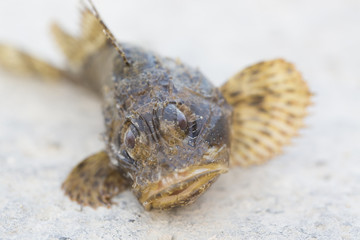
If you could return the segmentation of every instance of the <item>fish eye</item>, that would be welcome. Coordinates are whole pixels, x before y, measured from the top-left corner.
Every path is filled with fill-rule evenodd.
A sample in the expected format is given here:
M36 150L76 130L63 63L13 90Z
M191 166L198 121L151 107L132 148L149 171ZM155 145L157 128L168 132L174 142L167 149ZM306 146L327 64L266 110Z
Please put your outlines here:
M131 148L129 149L133 149L135 146L135 138L136 138L134 133L131 127L129 127L129 128L125 134L125 143L126 147Z
M183 112L181 112L178 108L177 110L177 123L180 128L180 129L184 130L186 129L188 124L187 125L187 120Z
M164 110L163 115L164 119L175 122L179 127L181 130L185 130L187 128L188 124L186 117L183 112L178 109L175 104L169 104Z

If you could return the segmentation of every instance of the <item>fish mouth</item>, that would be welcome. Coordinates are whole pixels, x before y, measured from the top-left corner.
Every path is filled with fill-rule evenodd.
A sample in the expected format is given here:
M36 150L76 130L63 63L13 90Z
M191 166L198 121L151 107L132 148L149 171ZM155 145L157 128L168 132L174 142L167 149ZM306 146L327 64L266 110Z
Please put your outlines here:
M171 174L154 183L152 183L143 189L141 194L139 200L146 210L157 209L168 209L189 204L193 202L213 184L220 174L226 173L228 171L228 167L221 164L210 164L203 166L193 166Z

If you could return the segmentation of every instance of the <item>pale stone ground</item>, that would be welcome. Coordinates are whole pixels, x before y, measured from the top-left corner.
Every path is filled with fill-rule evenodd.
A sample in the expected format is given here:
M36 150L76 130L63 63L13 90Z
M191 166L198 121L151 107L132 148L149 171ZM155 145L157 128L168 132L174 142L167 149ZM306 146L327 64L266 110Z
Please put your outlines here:
M95 210L88 208L83 209L63 196L60 185L72 167L83 158L101 149L103 145L99 136L103 129L100 103L88 93L65 84L51 85L1 74L0 87L0 239L360 239L360 79L359 75L360 51L360 2L356 0L288 1L283 0L267 1L163 1L96 1L100 11L120 40L136 43L170 57L180 57L183 61L199 67L211 79L219 85L228 77L249 64L265 59L283 57L297 64L315 95L306 127L283 155L265 165L246 169L234 169L220 178L212 188L192 206L168 212L145 212L129 191L116 197L117 206ZM55 49L47 30L50 20L56 19L75 32L78 20L77 4L72 1L18 1L0 2L0 38L21 46L47 59L60 63L61 59Z

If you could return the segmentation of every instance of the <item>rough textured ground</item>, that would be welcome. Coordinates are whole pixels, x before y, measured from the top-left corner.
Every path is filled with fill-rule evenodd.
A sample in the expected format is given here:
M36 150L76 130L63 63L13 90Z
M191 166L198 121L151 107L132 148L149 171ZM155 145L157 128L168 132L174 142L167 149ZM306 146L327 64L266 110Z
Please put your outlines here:
M0 239L358 239L360 235L360 81L358 64L360 59L360 2L355 0L321 1L235 1L139 1L96 1L100 11L119 39L136 43L171 57L180 57L183 61L199 67L211 79L219 85L228 77L249 64L262 60L281 56L294 62L303 73L315 95L307 122L308 126L284 153L266 165L245 169L234 169L221 177L207 193L191 206L168 212L145 212L129 191L116 197L117 206L95 210L88 208L83 209L63 196L60 185L72 167L80 160L104 147L99 136L103 129L100 105L94 96L65 84L47 85L35 80L19 79L2 73L0 80ZM78 12L74 1L5 1L0 3L0 40L7 40L43 57L61 63L46 27L53 18L76 32Z

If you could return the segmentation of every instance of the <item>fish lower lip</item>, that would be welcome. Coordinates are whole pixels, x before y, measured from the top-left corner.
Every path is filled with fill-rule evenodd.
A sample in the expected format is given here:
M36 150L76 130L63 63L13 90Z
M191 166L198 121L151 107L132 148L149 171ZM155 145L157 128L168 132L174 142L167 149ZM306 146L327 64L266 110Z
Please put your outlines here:
M165 177L159 181L151 184L142 190L142 194L139 199L139 200L147 211L153 208L166 209L189 204L196 200L217 178L219 175L228 171L228 167L220 164L210 164L205 166L196 166L188 168L182 171L177 172Z

